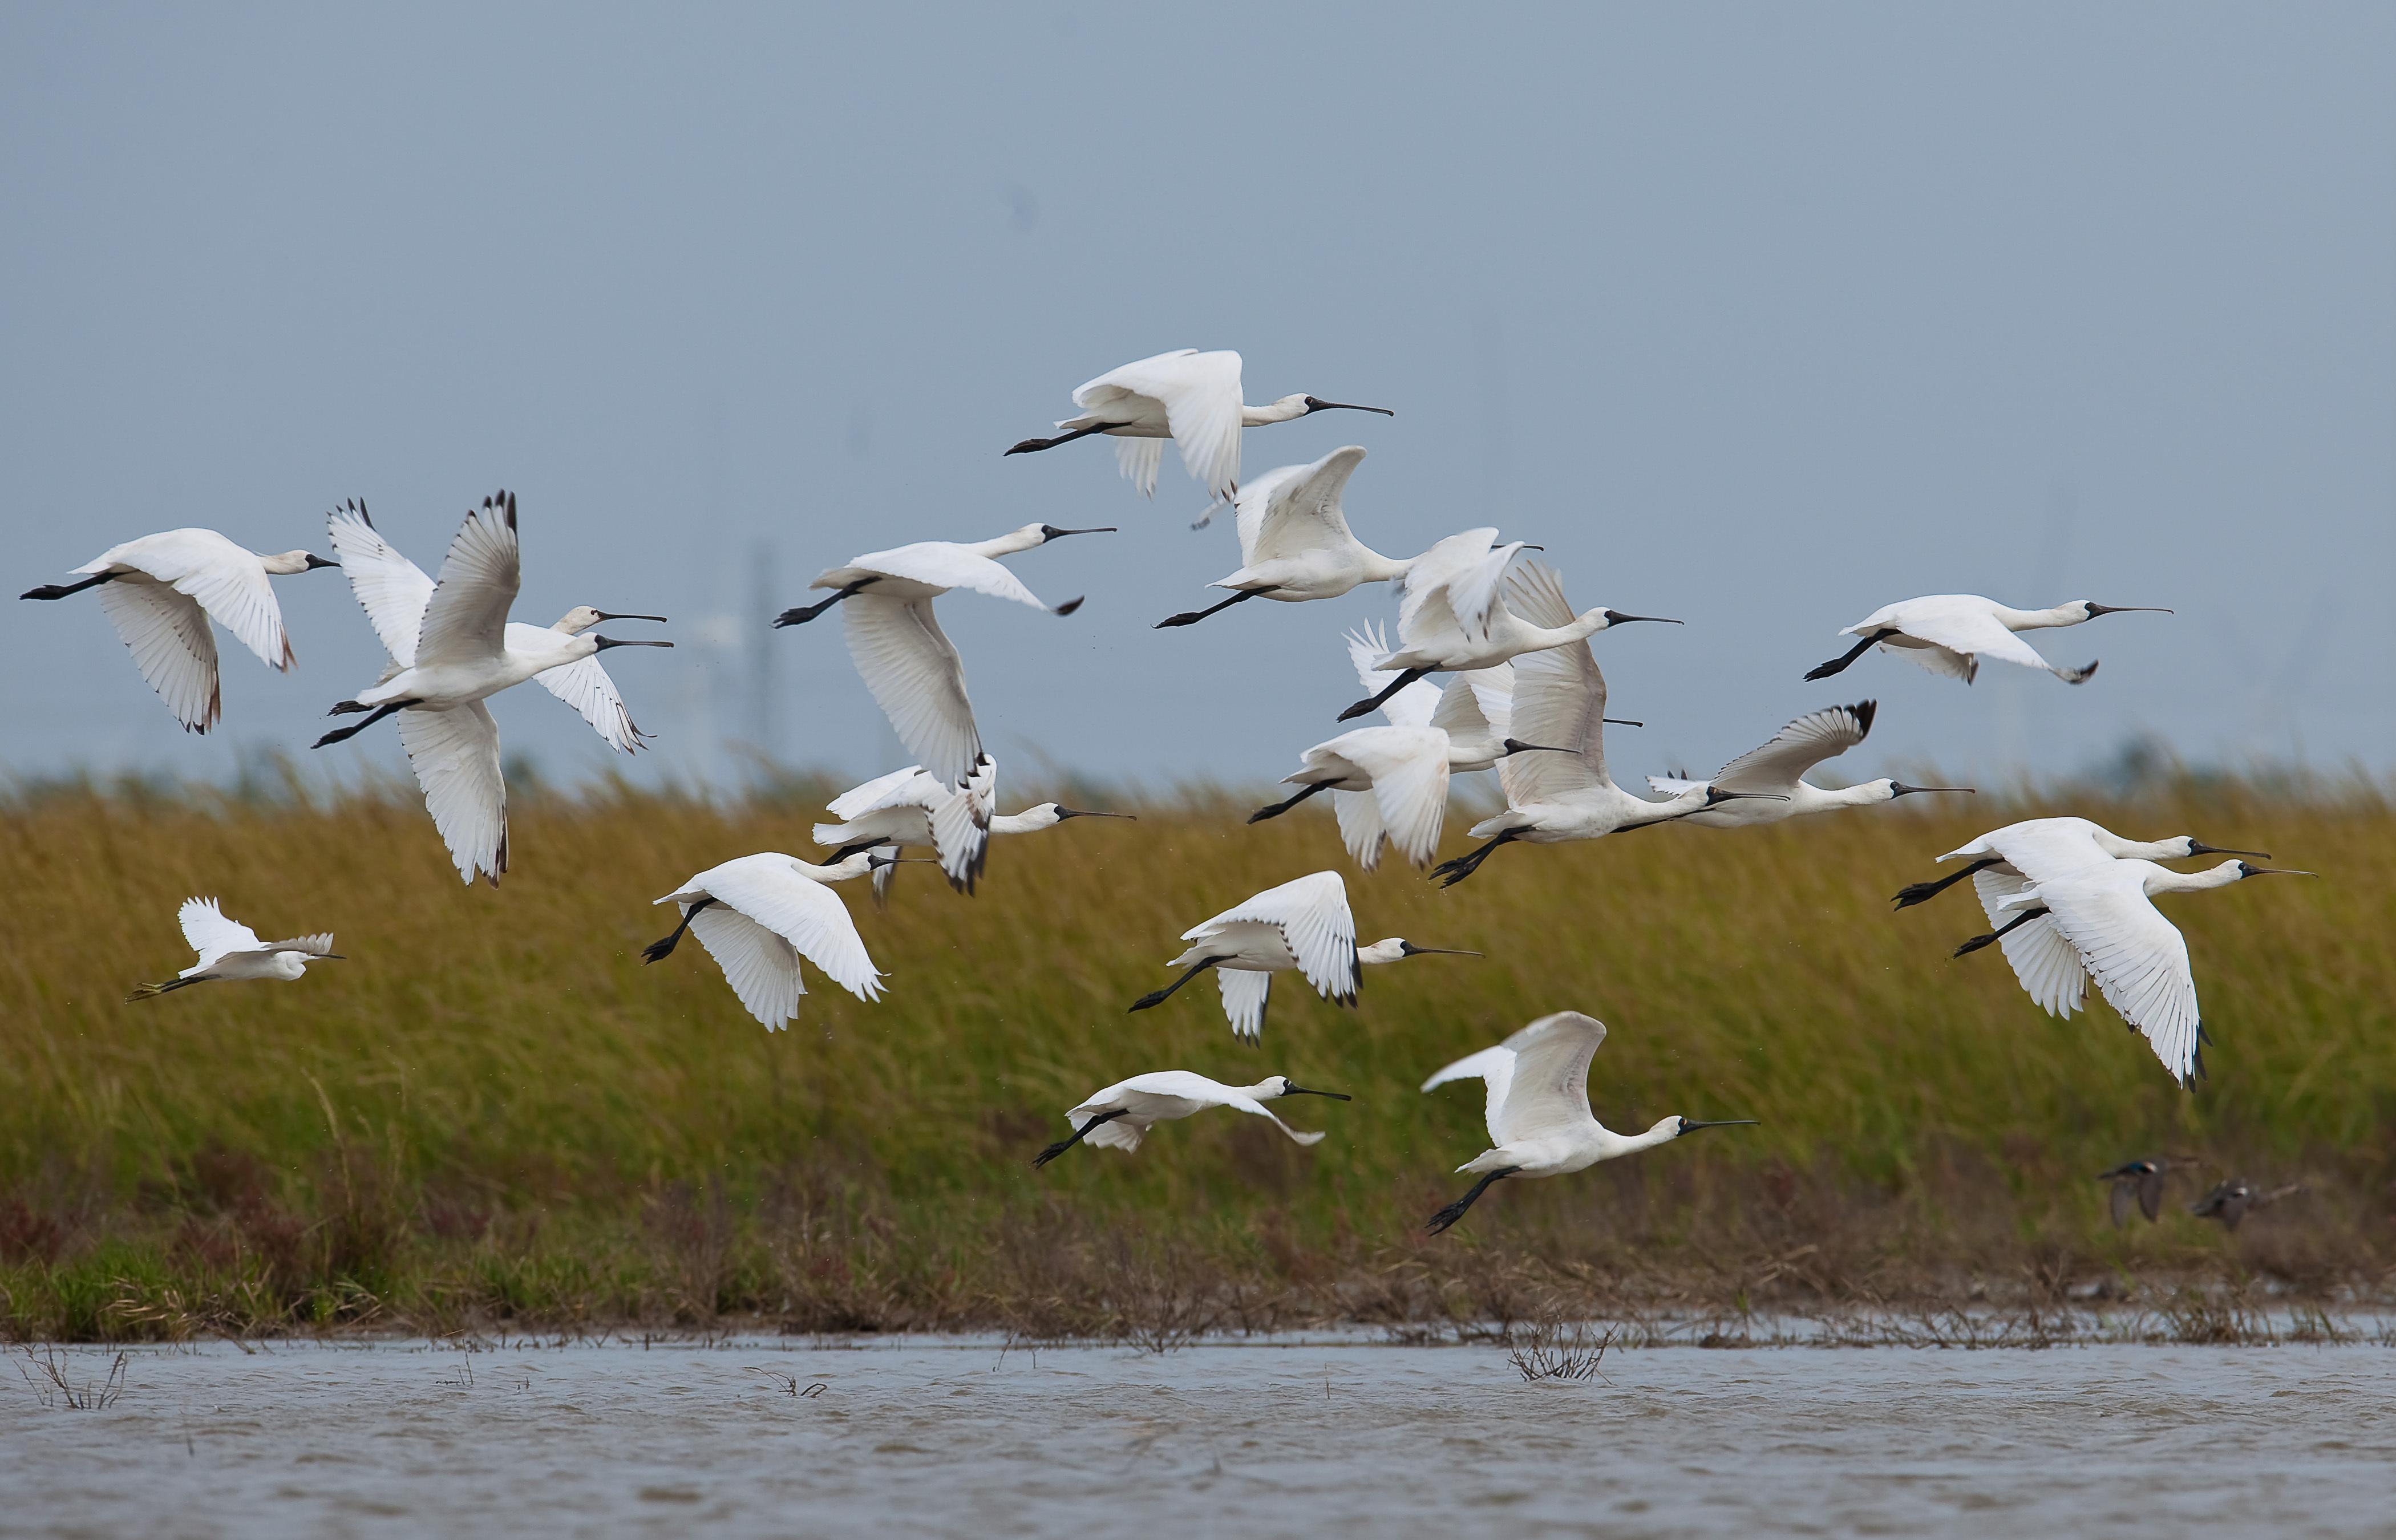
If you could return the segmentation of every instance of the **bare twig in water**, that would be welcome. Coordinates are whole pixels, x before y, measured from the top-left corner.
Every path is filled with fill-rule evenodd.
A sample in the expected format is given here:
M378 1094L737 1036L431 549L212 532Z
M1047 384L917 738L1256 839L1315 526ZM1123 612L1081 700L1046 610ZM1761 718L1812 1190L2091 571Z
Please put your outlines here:
M46 1407L61 1404L73 1410L104 1410L114 1404L124 1393L129 1357L120 1350L110 1362L104 1381L76 1386L66 1374L68 1363L54 1348L46 1347L38 1351L29 1346L19 1348L23 1360L18 1365L20 1373Z
M1545 1380L1582 1381L1594 1377L1604 1379L1600 1365L1617 1333L1611 1325L1599 1334L1584 1321L1560 1324L1552 1321L1541 1321L1518 1327L1508 1334L1508 1359L1527 1382Z

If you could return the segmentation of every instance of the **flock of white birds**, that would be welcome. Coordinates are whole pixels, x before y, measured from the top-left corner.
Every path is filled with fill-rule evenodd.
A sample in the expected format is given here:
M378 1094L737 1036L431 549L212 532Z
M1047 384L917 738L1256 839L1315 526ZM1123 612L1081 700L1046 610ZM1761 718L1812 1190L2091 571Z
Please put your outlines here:
M1589 640L1611 627L1660 619L1600 606L1575 611L1554 569L1493 527L1452 534L1412 558L1368 549L1351 532L1341 505L1366 451L1357 446L1240 480L1242 430L1339 409L1390 413L1297 393L1260 407L1245 405L1237 352L1186 350L1126 364L1073 392L1077 414L1006 453L1041 452L1091 435L1116 439L1121 467L1143 494L1153 495L1166 441L1218 504L1234 509L1242 564L1213 585L1231 596L1158 625L1190 626L1253 598L1291 604L1338 598L1368 582L1393 585L1399 597L1395 641L1376 622L1344 637L1366 695L1338 715L1344 723L1378 710L1386 719L1307 748L1286 799L1257 811L1252 823L1329 790L1342 843L1363 870L1391 851L1432 867L1453 777L1495 767L1507 804L1471 830L1484 843L1432 869L1444 885L1466 880L1500 847L1591 840L1671 821L1730 830L1933 791L1884 777L1835 790L1804 777L1870 734L1877 708L1870 699L1791 721L1710 777L1648 777L1649 796L1624 788L1605 764L1606 685ZM672 646L595 634L608 621L663 621L579 606L546 629L509 619L522 580L515 498L484 499L453 538L436 580L394 549L351 501L328 516L332 560L301 550L265 556L209 530L180 529L130 540L74 570L82 581L33 589L24 599L57 600L91 590L146 680L189 732L219 721L219 660L210 620L286 670L295 659L269 578L339 567L391 659L373 684L330 709L363 720L326 734L316 747L342 741L392 716L429 811L463 881L510 869L505 786L490 697L527 679L577 710L613 750L634 751L645 737L598 656L615 646ZM870 874L878 899L902 860L927 859L972 893L993 835L1034 832L1081 816L1124 816L1044 803L1002 816L996 811L996 767L976 727L963 660L941 629L935 602L956 589L1067 616L1081 604L1046 604L1000 561L1061 538L1112 531L1037 524L978 543L920 542L854 557L814 579L828 596L773 623L795 627L839 607L854 665L914 763L843 793L813 837L832 853L820 864L759 852L702 870L656 902L678 907L674 930L644 952L656 962L690 932L711 954L743 1006L771 1031L796 1016L805 990L801 960L870 1002L884 978L832 883ZM2206 1041L2185 940L2151 901L2159 895L2214 888L2274 870L2184 834L2158 841L2126 840L2083 818L2042 818L2001 828L1939 858L1969 862L1950 877L1905 888L1898 906L1922 903L1968 876L1993 928L1957 949L1996 945L2045 1011L2069 1016L2092 981L2173 1075L2192 1090ZM1575 1011L1542 1016L1502 1042L1446 1066L1424 1082L1484 1082L1490 1148L1459 1168L1477 1183L1432 1218L1436 1232L1507 1175L1551 1176L1661 1144L1700 1128L1750 1121L1668 1118L1634 1136L1607 1131L1591 1113L1586 1073L1606 1029ZM1184 932L1173 982L1133 1003L1150 1009L1212 968L1233 1035L1259 1041L1274 974L1296 973L1324 999L1352 1005L1364 968L1428 953L1458 953L1394 937L1362 945L1337 870L1299 875ZM1884 606L1842 632L1854 647L1804 676L1831 676L1874 647L1969 684L1984 658L2052 672L2073 685L2097 667L2057 668L2018 633L2079 625L2129 607L2077 602L2023 611L1974 595L1933 595ZM1302 1145L1324 1135L1289 1130L1265 1102L1302 1093L1348 1099L1274 1077L1243 1087L1177 1070L1141 1074L1098 1091L1066 1114L1072 1135L1042 1151L1043 1165L1077 1143L1133 1149L1154 1123L1228 1106L1274 1122ZM338 958L329 934L270 943L226 917L214 899L193 897L180 921L198 961L133 999L210 981L300 978L308 962ZM2215 853L2242 857L2190 873L2160 863Z

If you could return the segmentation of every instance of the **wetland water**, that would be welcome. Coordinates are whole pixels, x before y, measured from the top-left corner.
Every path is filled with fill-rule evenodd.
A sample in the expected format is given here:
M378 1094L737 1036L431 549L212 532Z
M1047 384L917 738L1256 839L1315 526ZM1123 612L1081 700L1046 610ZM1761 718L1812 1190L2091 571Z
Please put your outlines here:
M2382 1535L2396 1531L2396 1353L2385 1348L2071 1347L2043 1350L1653 1348L1608 1353L1602 1382L1525 1384L1495 1347L1201 1346L1160 1358L1106 1347L1029 1349L912 1341L835 1348L761 1338L725 1346L514 1348L470 1352L419 1343L133 1349L121 1399L104 1411L46 1405L12 1367L0 1376L0 1534L369 1535L446 1532L525 1534L1452 1534L1503 1527L1510 1535L1809 1533ZM103 1378L112 1351L61 1349L73 1383Z

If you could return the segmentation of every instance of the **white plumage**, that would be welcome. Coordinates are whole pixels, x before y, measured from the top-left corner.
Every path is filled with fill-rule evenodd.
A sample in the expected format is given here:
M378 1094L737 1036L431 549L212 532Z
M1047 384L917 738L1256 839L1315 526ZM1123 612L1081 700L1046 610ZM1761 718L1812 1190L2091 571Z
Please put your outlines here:
M1671 796L1712 788L1754 794L1692 814L1685 821L1699 827L1734 828L1775 822L1794 816L1891 801L1907 794L1972 790L1968 788L1914 787L1885 777L1837 790L1817 787L1802 777L1816 765L1860 744L1869 735L1877 711L1876 701L1867 700L1849 706L1829 708L1790 721L1764 744L1736 758L1709 780L1648 776L1649 788Z
M1132 818L1130 815L1072 809L1047 801L1009 815L996 815L996 768L994 760L988 755L963 790L952 790L912 764L845 791L826 807L838 822L815 824L812 834L818 844L838 847L843 856L860 849L879 849L895 856L910 845L930 845L952 886L970 895L983 869L990 837L1041 831L1072 818L1088 816ZM877 900L885 897L896 862L878 864L872 878Z
M1249 1086L1233 1086L1189 1072L1177 1070L1139 1074L1100 1090L1065 1114L1073 1135L1046 1147L1032 1162L1043 1166L1079 1143L1130 1151L1137 1150L1146 1132L1157 1122L1186 1118L1212 1107L1227 1107L1267 1119L1300 1146L1315 1145L1325 1136L1322 1132L1303 1132L1291 1129L1262 1103L1286 1095L1313 1095L1342 1101L1351 1099L1344 1094L1303 1089L1279 1074Z
M270 979L292 982L303 976L307 962L341 959L332 951L333 934L322 933L272 943L261 940L252 929L224 915L216 897L188 897L179 910L179 925L198 961L165 985L137 987L127 1000L145 999L202 982Z
M1809 671L1804 677L1812 681L1839 673L1872 646L1907 657L1929 671L1972 683L1983 657L2050 672L2070 684L2083 684L2098 668L2096 660L2080 669L2057 668L2014 633L2082 624L2103 614L2128 611L2171 612L2151 606L2117 606L2073 601L2043 610L2017 610L1979 595L1942 594L1911 599L1885 606L1838 633L1861 638L1849 652Z
M1234 501L1243 565L1210 586L1232 591L1232 597L1205 609L1176 615L1157 623L1159 629L1189 625L1245 600L1262 597L1287 604L1339 597L1364 583L1402 578L1412 563L1384 556L1359 542L1349 529L1341 499L1345 485L1366 450L1351 445L1310 464L1277 468L1240 488Z
M679 904L683 919L672 934L644 950L645 961L654 962L671 954L686 930L696 934L743 1005L769 1030L780 1029L795 1014L805 991L799 961L803 958L861 1000L874 1002L881 994L880 976L846 909L825 884L865 874L874 858L863 852L830 866L816 866L779 853L760 853L730 861L699 873L676 890L654 902Z

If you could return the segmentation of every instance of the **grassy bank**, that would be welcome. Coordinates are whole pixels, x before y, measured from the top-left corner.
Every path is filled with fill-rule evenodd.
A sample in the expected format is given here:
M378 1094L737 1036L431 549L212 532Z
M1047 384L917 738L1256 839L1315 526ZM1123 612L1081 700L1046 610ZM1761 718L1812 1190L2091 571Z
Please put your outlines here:
M463 888L412 798L277 804L65 793L15 806L0 827L0 1329L19 1335L142 1336L359 1322L425 1329L761 1321L803 1331L981 1326L1041 1333L1120 1333L1182 1313L1228 1326L1508 1316L1556 1300L1585 1310L1903 1305L2239 1281L2316 1297L2382 1290L2396 1255L2396 815L2362 791L2281 807L2230 785L2114 808L2093 797L1868 811L1748 834L1663 829L1573 848L1503 850L1472 882L1442 893L1404 867L1348 878L1362 932L1488 952L1373 970L1353 1014L1282 984L1261 1051L1235 1044L1206 985L1132 1017L1183 927L1258 888L1342 861L1325 812L1245 828L1239 806L1186 801L1000 844L977 900L911 867L886 915L847 892L892 992L871 1007L824 985L788 1033L762 1032L696 946L646 968L638 949L671 925L648 901L699 868L757 849L807 854L811 803L795 795L727 807L636 794L536 800L517 809L505 889ZM1975 831L2025 812L2081 811L2121 829L2267 849L2324 880L2260 882L2171 903L2192 949L2211 1033L2210 1083L2185 1095L2107 1008L2061 1023L2030 1007L1994 952L1950 962L1952 944L1982 927L1967 890L1896 915L1887 896ZM1448 1237L1419 1234L1483 1140L1477 1085L1417 1094L1431 1068L1567 1006L1609 1022L1591 1095L1609 1126L1640 1128L1667 1112L1764 1120L1564 1180L1501 1187ZM1246 1082L1278 1070L1358 1099L1291 1104L1291 1120L1332 1134L1311 1151L1229 1113L1162 1128L1138 1156L1082 1151L1038 1174L1027 1162L1081 1095L1125 1074L1166 1067ZM132 1005L124 991L187 963L172 914L194 892L271 936L331 927L347 957L296 985L209 986ZM2158 1149L2309 1189L2229 1234L2179 1215L2116 1234L2091 1172Z

